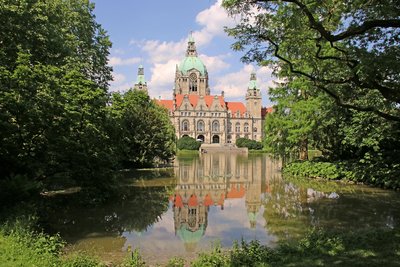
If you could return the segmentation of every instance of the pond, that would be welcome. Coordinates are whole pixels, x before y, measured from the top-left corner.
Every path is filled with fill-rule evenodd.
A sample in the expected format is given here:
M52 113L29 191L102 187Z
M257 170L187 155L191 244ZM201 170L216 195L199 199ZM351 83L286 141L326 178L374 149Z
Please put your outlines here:
M120 198L105 205L96 207L74 204L62 197L58 198L54 205L46 210L46 228L58 233L71 244L70 250L89 250L110 261L117 261L126 255L127 251L139 248L147 263L166 262L170 258L177 256L192 259L200 252L210 250L213 244L219 243L223 248L230 248L235 240L258 240L263 244L274 246L278 240L302 237L313 226L341 229L346 230L365 228L398 228L400 220L400 197L398 193L359 185L345 185L341 183L281 177L281 162L264 154L208 153L207 154L183 156L175 158L174 168L166 169L140 170L126 173L128 183L121 190Z

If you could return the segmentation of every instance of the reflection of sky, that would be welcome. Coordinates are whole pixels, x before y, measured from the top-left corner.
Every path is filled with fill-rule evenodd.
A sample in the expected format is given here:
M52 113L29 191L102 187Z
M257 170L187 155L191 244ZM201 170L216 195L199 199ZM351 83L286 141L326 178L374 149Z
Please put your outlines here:
M121 235L127 240L122 250L126 250L129 244L133 248L139 248L142 253L147 257L152 257L168 259L174 256L194 256L200 251L209 250L214 243L219 242L223 248L230 248L235 240L241 241L243 239L247 241L258 239L262 244L273 245L275 238L269 234L265 228L265 220L262 215L264 211L263 207L260 208L256 218L257 223L255 228L251 230L244 198L240 199L225 199L223 211L220 206L211 206L208 213L208 224L204 235L196 247L196 251L191 253L185 251L184 243L179 237L175 235L174 216L171 203L167 212L162 215L160 220L145 231L141 233L133 232L125 232Z

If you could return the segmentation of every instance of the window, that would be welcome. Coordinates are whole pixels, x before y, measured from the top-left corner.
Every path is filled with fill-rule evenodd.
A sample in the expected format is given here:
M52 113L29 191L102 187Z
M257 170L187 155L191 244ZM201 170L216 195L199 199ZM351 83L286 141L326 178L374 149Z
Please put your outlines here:
M192 92L196 92L197 90L197 77L195 73L191 73L189 79L189 91Z
M215 132L219 132L219 122L218 121L214 121L212 124L212 131Z
M204 131L204 122L200 120L199 122L198 120L197 127L197 131L202 131L200 132Z
M240 124L238 121L235 125L235 130L236 132L240 132Z
M245 133L249 132L249 125L250 124L246 123L244 125L244 132L247 132Z
M254 132L257 132L257 127L254 127Z
M186 120L185 119L182 123L182 131L189 131L189 122Z
M229 122L228 125L228 131L229 133L232 132L232 123Z

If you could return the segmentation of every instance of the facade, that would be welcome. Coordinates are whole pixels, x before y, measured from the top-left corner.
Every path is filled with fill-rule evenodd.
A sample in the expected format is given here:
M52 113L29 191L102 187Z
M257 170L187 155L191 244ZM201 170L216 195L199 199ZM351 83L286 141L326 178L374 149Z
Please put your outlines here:
M224 144L229 143L235 143L238 138L246 138L258 141L262 141L262 116L261 97L260 89L257 85L256 74L252 73L250 77L247 89L244 89L245 103L239 102L229 102L225 100L224 91L219 95L210 95L209 80L207 68L198 56L194 40L190 35L185 58L176 67L174 88L172 100L156 100L158 104L168 109L169 115L174 126L175 126L177 139L186 136L190 136L207 144L216 143ZM143 66L139 67L139 69L137 81L134 88L138 90L145 90L147 93L147 86L144 76Z

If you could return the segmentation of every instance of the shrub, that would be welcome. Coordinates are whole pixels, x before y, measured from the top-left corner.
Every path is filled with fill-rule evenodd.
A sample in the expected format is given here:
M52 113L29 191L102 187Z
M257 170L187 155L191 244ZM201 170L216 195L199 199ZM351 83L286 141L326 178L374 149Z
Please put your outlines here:
M201 144L201 142L197 141L193 138L188 136L185 136L181 138L177 141L177 148L181 150L197 150L200 148Z
M262 150L263 148L263 147L262 143L254 140L252 140L245 138L238 138L236 141L236 145L239 147L246 147L250 150Z

